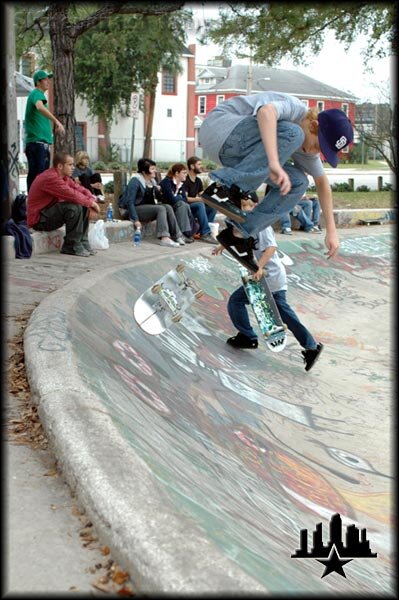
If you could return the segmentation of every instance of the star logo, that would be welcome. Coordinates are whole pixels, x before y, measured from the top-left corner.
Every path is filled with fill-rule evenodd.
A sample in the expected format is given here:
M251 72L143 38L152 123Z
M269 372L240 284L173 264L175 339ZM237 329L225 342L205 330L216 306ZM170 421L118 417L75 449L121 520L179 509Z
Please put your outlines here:
M320 576L323 578L334 572L345 578L347 577L342 567L356 558L376 558L378 554L372 552L365 527L360 529L354 524L349 524L346 529L346 533L342 531L342 519L339 513L335 513L331 517L329 525L330 540L326 543L323 543L323 523L317 523L312 535L312 540L313 544L309 550L308 544L308 530L303 528L300 532L300 543L299 547L291 557L298 559L304 559L313 558L325 566L324 573Z
M330 574L331 573L336 572L345 578L346 576L342 566L348 563L353 559L343 560L341 559L334 544L332 547L327 559L317 559L318 562L325 565L325 569L321 577L322 578Z

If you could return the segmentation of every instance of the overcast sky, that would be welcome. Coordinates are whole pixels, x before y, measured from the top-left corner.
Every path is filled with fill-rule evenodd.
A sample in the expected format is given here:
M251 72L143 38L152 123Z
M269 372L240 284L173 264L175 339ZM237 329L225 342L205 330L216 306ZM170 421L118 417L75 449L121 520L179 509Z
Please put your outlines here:
M385 88L392 77L393 60L390 58L380 59L369 62L368 66L373 68L373 72L366 71L362 61L361 51L366 47L366 37L359 37L346 53L344 47L335 40L334 34L330 32L327 36L324 46L320 54L309 62L308 66L303 65L295 66L288 59L276 66L280 68L296 70L320 81L344 91L348 91L355 95L362 102L366 101L377 102L386 101L381 96L381 88ZM194 14L200 17L212 18L218 16L218 7L221 3L206 2L206 9L199 3L187 3L186 6L192 8ZM206 64L208 60L221 53L219 48L214 45L203 46L196 42L197 64ZM247 64L249 60L237 59L233 58L233 63Z

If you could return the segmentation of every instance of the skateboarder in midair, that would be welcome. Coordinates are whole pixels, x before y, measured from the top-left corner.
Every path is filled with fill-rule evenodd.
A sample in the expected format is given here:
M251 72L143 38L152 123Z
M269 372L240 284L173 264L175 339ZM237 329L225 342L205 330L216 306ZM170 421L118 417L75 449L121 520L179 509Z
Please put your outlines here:
M277 245L272 227L268 226L259 233L259 248L255 252L258 268L252 277L258 281L265 275L264 270L266 266L266 279L283 321L303 348L302 353L306 371L310 370L318 358L323 349L323 344L316 341L312 335L299 319L297 315L286 300L287 282L286 270L277 252ZM236 335L227 339L227 343L235 348L256 349L258 345L258 337L250 323L247 308L249 301L245 290L243 285L231 294L227 307L228 313L233 324L238 331ZM256 207L258 199L255 192L251 192L241 200L241 209L246 212L251 211ZM222 245L214 249L214 254L219 254L224 250Z
M313 177L323 213L326 226L325 244L327 248L327 258L332 258L340 247L334 220L331 188L320 157L320 151L331 167L337 167L338 153L353 142L353 127L345 112L339 109L330 109L319 112L315 109L308 109L300 99L288 94L270 91L246 96L236 96L221 103L208 114L202 124L199 133L199 140L205 155L224 166L208 173L213 183L203 192L202 199L210 206L228 216L228 226L217 237L218 241L240 262L250 270L257 270L253 258L253 251L257 245L257 233L277 221L285 214L293 209L308 188L308 174ZM265 198L254 211L247 214L240 210L240 202L243 192L256 189L265 181L268 185L269 190Z

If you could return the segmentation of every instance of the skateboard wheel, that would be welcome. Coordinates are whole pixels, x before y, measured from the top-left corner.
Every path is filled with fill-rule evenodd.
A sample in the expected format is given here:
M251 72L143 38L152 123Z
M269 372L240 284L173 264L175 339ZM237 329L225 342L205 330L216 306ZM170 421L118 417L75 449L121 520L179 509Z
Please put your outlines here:
M183 264L178 264L176 267L176 272L180 273L184 271L185 267Z
M159 294L162 288L161 284L156 284L151 288L151 292L154 294Z
M179 322L182 318L182 315L178 314L171 316L171 319L174 324L175 323Z
M288 327L284 322L283 327L284 325L284 330L288 330Z
M196 299L198 299L202 297L204 293L203 290L198 290L194 295Z
M265 334L264 334L267 339L270 335L270 332L265 332Z

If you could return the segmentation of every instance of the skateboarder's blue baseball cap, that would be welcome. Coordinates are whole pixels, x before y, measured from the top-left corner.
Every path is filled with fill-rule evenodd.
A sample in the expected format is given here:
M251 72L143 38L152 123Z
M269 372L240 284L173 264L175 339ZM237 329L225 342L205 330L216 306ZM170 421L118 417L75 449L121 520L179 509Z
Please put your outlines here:
M325 158L330 165L335 168L339 162L338 153L353 141L353 127L351 122L343 110L337 109L329 109L319 113L317 118L319 123L318 136L320 148Z

